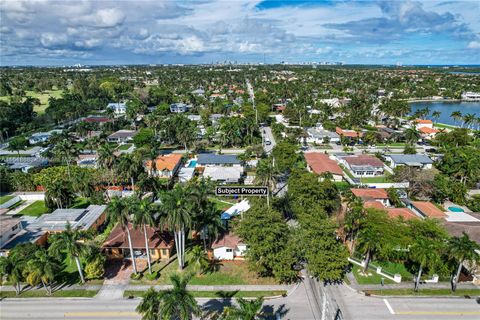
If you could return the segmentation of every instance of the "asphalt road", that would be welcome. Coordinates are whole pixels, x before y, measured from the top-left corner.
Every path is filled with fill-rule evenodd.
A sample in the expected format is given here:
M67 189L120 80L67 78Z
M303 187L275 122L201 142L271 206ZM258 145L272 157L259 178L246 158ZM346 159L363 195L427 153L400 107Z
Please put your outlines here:
M469 319L480 319L480 305L474 298L470 299L460 298L426 298L418 297L414 298L408 297L383 298L377 297L367 297L354 291L343 285L329 287L328 292L339 304L342 311L343 319L368 320L409 319L440 319L444 320Z
M263 138L263 147L266 153L270 153L275 146L276 144L276 142L270 127L263 127L262 129L261 127ZM265 143L268 139L271 143L270 145L265 144Z
M92 320L93 319L140 319L139 315L134 311L140 299L128 300L105 300L73 298L37 298L31 299L19 298L17 299L6 299L0 302L0 319L47 319L51 320L60 319ZM301 283L289 296L265 301L263 310L267 313L271 315L270 319L275 319L274 313L281 314L281 319L302 320L320 320L320 314L314 314L319 307L314 307L314 296L312 292L307 292L310 288ZM221 310L223 306L230 304L232 300L202 299L198 299L199 303L207 310Z

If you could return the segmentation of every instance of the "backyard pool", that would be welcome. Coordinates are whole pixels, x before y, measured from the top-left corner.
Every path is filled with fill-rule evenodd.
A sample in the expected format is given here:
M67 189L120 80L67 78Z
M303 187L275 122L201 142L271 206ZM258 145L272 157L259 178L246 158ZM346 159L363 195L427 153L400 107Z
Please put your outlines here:
M464 212L464 210L462 208L458 207L451 206L453 207L448 207L448 210L452 212Z
M197 160L190 160L188 164L188 168L195 168L197 163Z

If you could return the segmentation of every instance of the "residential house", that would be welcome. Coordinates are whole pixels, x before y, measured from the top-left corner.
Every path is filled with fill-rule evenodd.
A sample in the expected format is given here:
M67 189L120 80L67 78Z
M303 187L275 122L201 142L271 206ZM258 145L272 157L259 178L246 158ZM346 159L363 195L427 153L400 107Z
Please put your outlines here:
M107 117L101 116L88 116L83 119L83 122L92 123L97 123L100 125L102 125L107 122L111 122L111 119Z
M205 90L201 88L194 90L190 93L193 95L200 97L204 97L205 93Z
M351 191L355 196L362 199L363 201L368 202L375 201L380 202L383 206L388 207L390 207L390 202L387 191L385 189L381 188L366 188L362 189L358 188L352 188ZM374 206L369 206L372 207Z
M21 219L4 213L0 215L0 249L9 241L14 237L23 229Z
M127 109L127 105L124 103L110 103L107 105L107 109L111 109L113 110L115 115L123 115L125 114Z
M137 133L136 131L132 130L118 130L118 131L108 136L107 139L108 142L123 143L125 143L133 140L133 138Z
M428 140L432 140L436 135L436 134L440 132L440 130L428 127L421 127L417 130L420 132L420 136L424 139Z
M420 130L420 128L424 127L428 128L433 129L433 124L432 120L422 119L417 119L413 121L416 129L419 130Z
M163 155L158 156L155 160L154 166L152 168L152 161L150 160L146 161L145 164L146 170L149 175L160 178L167 178L169 179L175 176L181 165L183 156L180 154L175 154L171 154Z
M229 167L221 166L208 166L203 169L203 177L209 178L213 181L221 183L231 184L240 182L244 171L242 166L233 166Z
M359 131L351 130L346 130L339 127L336 127L336 132L341 138L342 136L351 140L356 140L361 138L362 136L363 138L363 132Z
M7 157L2 160L10 170L14 170L21 171L27 174L31 169L35 168L39 168L46 167L49 163L48 158L38 157Z
M61 130L55 129L57 130L53 130L46 132L38 132L31 135L29 139L29 143L31 144L35 144L43 142L45 142L54 134L58 134L62 133L62 130Z
M183 113L187 112L191 107L192 109L192 105L188 105L184 103L174 103L170 105L170 112L175 113Z
M407 207L413 211L416 214L421 217L430 218L438 218L443 219L447 217L446 213L441 210L434 205L433 203L426 201L410 201L408 202L407 203Z
M399 166L406 166L413 167L421 169L431 169L433 162L427 155L423 154L389 154L384 156L385 158L391 168L394 169Z
M390 218L397 218L401 217L405 220L419 219L419 217L411 210L407 208L385 208L384 210L387 212Z
M202 153L198 155L197 164L198 166L202 166L206 167L211 166L225 166L223 167L232 166L241 166L241 162L236 155L222 155L211 153Z
M173 252L174 245L174 241L172 236L169 232L147 226L146 229L147 233L148 249L152 260L169 260ZM131 257L129 241L125 231L118 223L110 234L106 241L103 243L102 248L108 259L130 259ZM143 228L134 228L131 223L127 226L129 231L135 258L147 259L145 237Z
M335 132L333 132L325 130L321 127L313 127L307 129L307 137L306 139L307 143L311 143L322 144L327 140L330 142L335 143L340 142L340 136Z
M244 259L245 252L248 246L236 235L230 232L228 232L218 237L212 245L213 253L213 258L220 260L229 260Z
M354 177L372 177L379 176L383 175L384 171L384 165L382 161L374 156L362 154L356 155L351 155L339 157L339 161L351 172Z
M310 171L320 175L323 174L328 173L332 175L334 181L343 181L344 172L337 163L337 162L329 158L327 154L316 152L309 152L304 154L305 159L307 163L307 169Z
M98 154L96 153L88 153L84 154L79 154L77 160L77 165L80 167L98 168L97 159L98 161Z

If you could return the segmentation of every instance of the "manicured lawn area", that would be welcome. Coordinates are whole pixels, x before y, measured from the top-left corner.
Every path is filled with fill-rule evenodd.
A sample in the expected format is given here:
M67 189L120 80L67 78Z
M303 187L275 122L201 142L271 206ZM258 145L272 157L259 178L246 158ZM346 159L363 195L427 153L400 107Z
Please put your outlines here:
M90 200L86 198L82 198L78 197L80 198L76 198L73 205L72 204L72 208L77 209L82 209L88 207L90 204Z
M440 123L435 123L434 126L435 127L442 129L442 128L451 129L457 128L457 126L454 126L446 124Z
M235 202L231 199L226 198L225 200L216 198L211 197L213 198L208 199L212 202L215 203L217 210L224 210L229 208L235 204Z
M393 147L405 147L406 143L404 142L396 142L398 143L382 144L378 144L375 146L380 147L386 147L384 146Z
M222 262L218 271L204 274L197 274L193 276L189 283L192 285L258 285L277 284L274 278L264 278L258 277L256 273L248 269L247 262ZM159 273L160 275L158 279L153 281L149 281L144 278L138 281L131 280L131 284L171 284L170 279L171 275L179 272L177 260L175 260L163 269L165 264L154 265L153 270L157 271L160 269ZM181 273L185 274L194 272L193 267L187 265ZM188 256L186 260L188 261Z
M88 290L77 289L73 290L62 290L54 292L49 296L47 295L45 290L34 290L26 291L21 293L17 296L14 291L4 291L0 292L0 298L38 298L53 297L51 298L60 297L93 297L97 294L98 290Z
M385 183L392 182L389 178L388 176L379 176L375 177L371 177L363 178L365 177L359 178L362 183Z
M58 98L61 97L63 90L46 90L46 91L39 93L32 91L26 91L25 94L26 96L30 96L34 98L38 98L40 102L40 106L34 106L34 111L40 114L45 112L45 110L48 106L48 101L50 97ZM2 96L1 95L0 100L6 101L10 101L10 97L8 96Z
M122 145L121 145L117 148L120 150L127 150L133 145L131 144L124 144Z
M391 280L386 278L381 275L377 274L375 270L369 269L368 274L370 275L363 275L363 268L360 267L356 265L353 265L352 272L359 285L374 284L381 284L381 279L384 278L384 283L387 284L391 284L396 283Z
M45 201L39 200L34 202L30 205L25 208L18 213L20 215L39 216L50 211L45 205Z
M286 291L281 290L277 291L189 291L194 297L211 298L233 298L231 297L240 298L247 298L266 297L277 296L286 294ZM124 293L124 297L142 297L145 291L138 291L126 290Z
M336 181L338 182L334 182L334 183L340 191L342 191L349 190L351 186L350 185L348 182L344 181Z
M390 296L390 295L394 296L398 295L401 296L405 295L420 296L466 296L464 295L471 296L480 296L480 289L457 289L456 292L453 292L449 289L424 289L420 288L419 292L414 292L413 288L411 289L397 289L375 290L366 290L365 292L369 294L378 295Z
M375 262L375 265L381 266L383 270L391 274L400 274L402 277L402 281L409 280L407 279L412 279L413 275L406 269L405 265L401 263L391 262Z
M14 198L16 196L11 195L7 195L5 196L1 196L0 199L0 204L2 204Z

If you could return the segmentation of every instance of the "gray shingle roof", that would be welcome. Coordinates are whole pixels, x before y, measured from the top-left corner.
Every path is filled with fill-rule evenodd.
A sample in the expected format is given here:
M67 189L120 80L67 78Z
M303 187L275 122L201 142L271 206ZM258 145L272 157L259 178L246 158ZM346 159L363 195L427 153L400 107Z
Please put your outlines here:
M201 165L214 165L219 164L217 165L228 164L241 164L241 162L236 155L222 155L205 153L203 154L199 154L198 157L197 163Z

